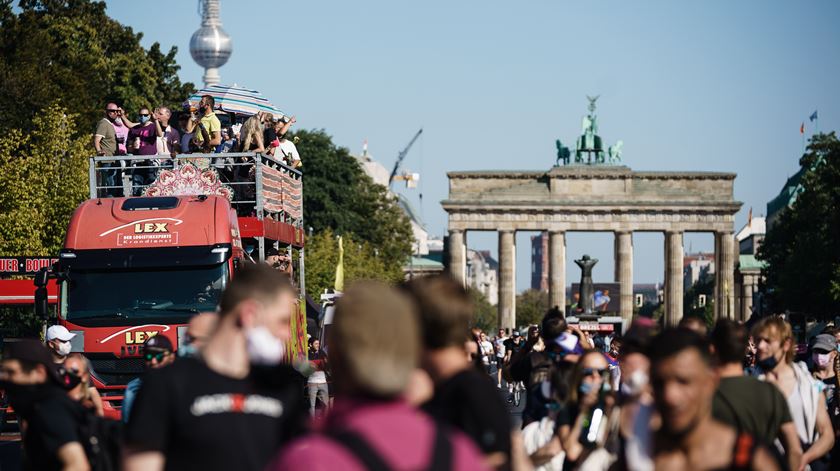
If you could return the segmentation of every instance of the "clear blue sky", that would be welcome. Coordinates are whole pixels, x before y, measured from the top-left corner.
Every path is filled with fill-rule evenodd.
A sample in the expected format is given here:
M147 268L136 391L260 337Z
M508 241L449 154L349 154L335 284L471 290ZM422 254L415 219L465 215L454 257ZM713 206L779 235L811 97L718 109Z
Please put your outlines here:
M484 169L548 169L554 161L556 137L571 144L579 132L587 95L601 94L598 110L601 134L608 144L624 140L624 163L636 170L695 170L736 172L735 197L745 204L737 217L736 230L745 223L750 206L755 216L765 214L766 202L777 194L786 178L797 170L802 147L799 125L805 120L807 137L814 129L807 117L818 108L820 130L840 129L840 1L573 2L549 1L334 1L222 0L222 22L234 43L233 56L221 70L222 81L259 89L289 114L297 114L300 128L325 128L338 144L359 153L363 140L368 138L370 152L388 167L419 127L425 134L404 162L410 170L422 172L422 214L433 234L444 234L447 217L438 203L447 195L446 171ZM188 53L189 38L199 25L196 0L108 1L109 15L145 34L144 44L177 45L182 78L200 85L202 72ZM579 275L570 260L586 252L603 261L595 269L596 281L612 280L612 235L579 233L568 236L569 282ZM663 270L661 234L635 234L635 281L660 282ZM517 236L517 285L520 290L529 285L529 232ZM471 248L497 250L497 236L490 233L469 233ZM713 238L707 233L686 238L686 249L712 250ZM404 190L417 205L418 190Z

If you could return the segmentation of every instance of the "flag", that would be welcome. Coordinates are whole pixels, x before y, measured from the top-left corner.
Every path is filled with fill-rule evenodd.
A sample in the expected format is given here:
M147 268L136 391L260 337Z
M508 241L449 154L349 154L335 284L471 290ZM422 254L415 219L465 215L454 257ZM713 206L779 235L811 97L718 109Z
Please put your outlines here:
M803 134L804 136L804 121L801 125L800 130L800 134Z
M338 237L339 257L338 264L337 264L335 277L334 288L335 290L340 292L344 290L344 278L343 255L343 246L342 237L340 236Z
M812 122L818 119L818 113L816 109L810 116L809 119Z

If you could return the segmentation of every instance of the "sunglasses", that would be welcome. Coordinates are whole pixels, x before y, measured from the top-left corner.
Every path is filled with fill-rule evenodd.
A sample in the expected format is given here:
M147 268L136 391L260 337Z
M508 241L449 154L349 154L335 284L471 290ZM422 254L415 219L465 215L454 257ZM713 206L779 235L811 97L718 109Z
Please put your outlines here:
M602 376L608 371L607 369L585 368L582 371L583 377L588 377L593 376L595 375Z
M158 353L147 353L144 355L146 362L151 362L154 358L158 362L162 362L163 360L168 354L167 352L160 352Z
M120 110L116 109L106 109L106 111L110 113L114 112L118 112Z
M148 114L139 114L139 116L143 117L147 117L151 115L147 113Z

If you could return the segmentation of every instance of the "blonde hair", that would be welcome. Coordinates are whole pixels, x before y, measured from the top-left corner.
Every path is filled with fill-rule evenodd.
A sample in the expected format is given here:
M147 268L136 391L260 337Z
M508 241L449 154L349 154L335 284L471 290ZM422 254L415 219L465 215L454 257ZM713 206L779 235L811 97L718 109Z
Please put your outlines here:
M759 323L755 325L752 331L753 337L759 337L763 336L768 337L774 340L779 340L783 347L785 342L790 341L790 346L785 354L785 362L789 364L793 362L795 354L793 335L791 325L782 318L777 316L773 316L762 319Z
M262 124L262 115L258 113L257 115L252 116L245 121L240 129L241 147L241 152L246 152L250 151L251 145L255 143L257 148L264 148Z
M337 303L334 320L329 333L328 347L330 351L330 357L335 367L333 371L340 383L351 389L352 393L384 398L395 397L403 391L413 370L417 367L420 353L420 332L418 319L412 305L406 297L395 289L379 282L360 282L351 287Z

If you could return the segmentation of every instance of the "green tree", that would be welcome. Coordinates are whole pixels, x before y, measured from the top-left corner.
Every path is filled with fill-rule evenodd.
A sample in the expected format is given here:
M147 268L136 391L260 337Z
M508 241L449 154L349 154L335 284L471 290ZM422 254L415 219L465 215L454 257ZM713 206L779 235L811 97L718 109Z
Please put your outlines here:
M688 317L692 316L702 318L710 327L714 322L714 316L713 312L714 298L713 294L714 288L714 278L704 271L696 282L684 293L684 304L683 308L684 316ZM706 305L700 306L700 295L705 295L706 299Z
M360 240L351 235L343 235L345 288L358 280L376 280L392 283L398 283L403 280L402 268L386 262L371 244ZM306 247L306 287L307 293L313 300L318 300L320 295L325 289L334 288L335 275L338 259L338 244L336 234L328 229L308 237Z
M474 314L472 325L486 332L494 332L498 325L498 312L495 306L492 306L484 295L479 291L475 289L469 289L469 293L472 299Z
M338 234L352 235L354 239L368 243L391 271L402 267L410 256L413 237L410 222L394 197L390 196L385 187L375 184L369 176L365 174L357 160L350 155L348 149L334 145L329 135L323 130L300 130L293 134L299 139L297 146L304 163L304 186L303 191L305 224L319 233L329 229Z
M34 116L31 132L25 133L19 129L12 129L0 138L0 198L0 255L56 255L62 246L66 228L73 210L87 197L88 167L88 137L77 137L76 127L77 117L58 105L51 105Z
M78 116L77 133L91 133L97 120L101 118L107 101L115 101L132 114L141 106L177 106L194 90L193 83L181 83L177 75L179 68L175 61L176 47L164 54L157 42L147 51L140 45L142 35L107 16L105 3L86 0L20 0L17 14L12 8L10 0L3 0L0 5L0 84L0 125L5 129L31 130L35 113L51 103L59 102Z
M840 209L840 144L834 132L814 136L800 162L805 171L800 182L802 189L795 202L781 214L767 234L758 254L758 258L768 262L764 272L767 287L772 291L772 309L797 311L825 317L836 314L837 306L840 301Z
M516 297L516 315L517 325L524 326L535 324L539 324L549 308L549 302L548 293L540 290L529 289L524 291Z

